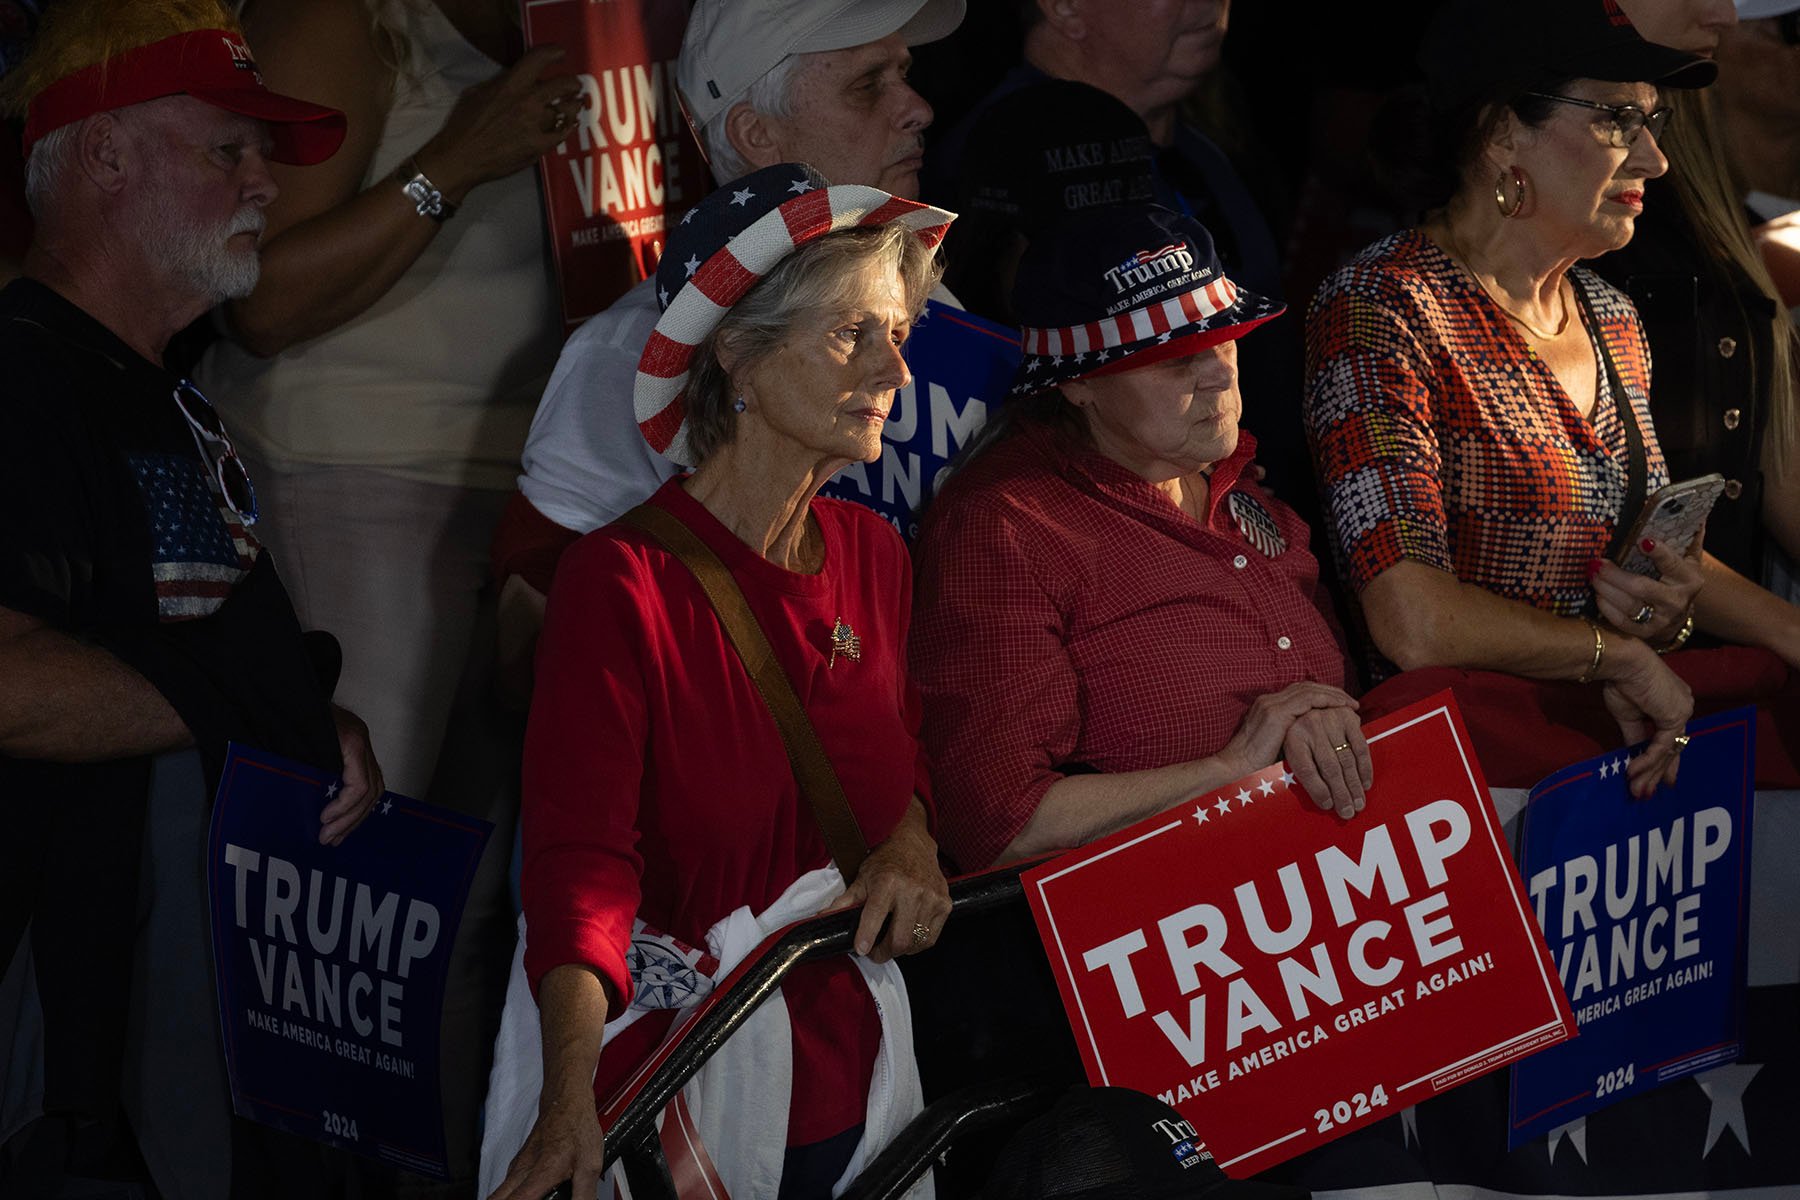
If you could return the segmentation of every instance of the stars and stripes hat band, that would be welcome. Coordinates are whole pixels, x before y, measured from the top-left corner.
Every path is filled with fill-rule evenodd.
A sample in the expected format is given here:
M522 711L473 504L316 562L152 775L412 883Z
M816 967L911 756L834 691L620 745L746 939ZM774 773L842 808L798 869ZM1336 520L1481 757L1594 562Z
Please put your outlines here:
M1285 305L1249 292L1226 276L1209 232L1196 220L1158 205L1143 203L1073 215L1054 235L1034 242L1021 261L1014 289L1014 306L1020 320L1023 357L1010 390L1012 395L1031 395L1077 377L1128 370L1232 340L1285 311Z
M794 250L830 233L897 222L911 228L927 246L936 246L955 217L952 213L861 185L833 185L807 164L783 163L764 168L718 189L689 211L673 229L657 271L657 296L663 311L640 359L633 395L639 430L654 450L682 466L694 466L687 443L686 392L693 354L729 310Z

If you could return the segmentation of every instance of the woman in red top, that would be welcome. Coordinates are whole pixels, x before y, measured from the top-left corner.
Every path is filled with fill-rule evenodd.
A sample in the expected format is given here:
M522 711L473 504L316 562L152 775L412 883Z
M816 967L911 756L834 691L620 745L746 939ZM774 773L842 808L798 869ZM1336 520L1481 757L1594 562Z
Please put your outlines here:
M1253 439L1238 430L1237 339L1282 310L1225 278L1208 231L1192 218L1144 203L1082 213L1026 251L1014 291L1026 348L1011 399L934 503L920 541L912 664L927 702L925 735L935 769L945 849L968 870L1084 843L1285 758L1311 798L1347 818L1360 809L1372 778L1339 635L1329 616L1304 522L1252 479Z
M884 419L908 374L900 349L937 273L932 251L951 215L865 187L831 187L807 166L782 164L753 173L709 197L673 233L658 276L665 311L641 361L637 393L641 430L655 448L695 471L671 480L648 502L684 522L731 570L818 734L872 852L836 907L864 904L856 949L881 961L934 943L950 908L929 825L917 702L904 671L910 573L900 537L875 513L814 495L841 466L878 458ZM799 877L832 861L793 775L774 721L690 570L651 536L617 523L586 536L564 557L550 594L525 755L523 897L528 929L525 964L542 1012L544 1081L537 1122L496 1197L535 1199L572 1176L577 1196L593 1196L602 1158L595 1106L654 1046L636 1038L641 1021L601 1049L604 1024L634 997L625 959L635 917L695 947L734 909L764 910ZM810 1176L834 1181L855 1148L881 1033L873 1003L855 966L841 959L803 967L783 987L793 1031L793 1079L783 1197L799 1161Z

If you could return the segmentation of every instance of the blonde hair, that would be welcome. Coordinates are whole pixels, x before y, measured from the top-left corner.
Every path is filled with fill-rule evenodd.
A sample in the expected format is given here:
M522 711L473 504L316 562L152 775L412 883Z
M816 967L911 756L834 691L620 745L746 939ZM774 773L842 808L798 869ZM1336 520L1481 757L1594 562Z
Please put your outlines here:
M10 115L23 117L30 104L45 88L84 69L108 61L128 51L195 30L219 28L242 34L241 26L232 11L222 0L60 0L45 13L29 55L0 83L0 103Z
M1795 394L1800 378L1800 337L1760 254L1742 211L1741 191L1726 158L1714 100L1706 90L1673 90L1666 101L1674 110L1675 135L1661 147L1673 166L1671 177L1678 200L1696 232L1707 260L1733 263L1749 277L1774 305L1772 352L1765 379L1756 376L1761 364L1752 364L1753 388L1766 384L1770 408L1768 431L1769 444L1783 457L1800 448L1800 395ZM1756 319L1745 312L1746 321Z

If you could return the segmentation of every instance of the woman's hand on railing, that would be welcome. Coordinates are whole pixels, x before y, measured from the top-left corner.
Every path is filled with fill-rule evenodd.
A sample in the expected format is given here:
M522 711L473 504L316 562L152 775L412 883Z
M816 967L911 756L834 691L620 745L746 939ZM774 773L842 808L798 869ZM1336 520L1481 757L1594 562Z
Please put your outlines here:
M928 949L937 942L952 907L948 886L938 865L937 846L929 831L922 805L915 797L907 813L888 838L870 851L855 880L825 912L831 912L863 905L863 913L854 937L857 952L879 962Z
M505 1179L489 1200L541 1200L561 1183L572 1182L572 1197L581 1198L596 1196L604 1158L604 1134L596 1114L592 1086L587 1084L553 1100L547 1093L530 1134L511 1163Z
M1690 687L1643 641L1618 637L1608 639L1602 670L1604 702L1630 744L1649 739L1644 751L1629 763L1626 773L1632 796L1647 797L1661 784L1674 784L1679 766L1680 744L1676 743L1693 711L1693 696Z

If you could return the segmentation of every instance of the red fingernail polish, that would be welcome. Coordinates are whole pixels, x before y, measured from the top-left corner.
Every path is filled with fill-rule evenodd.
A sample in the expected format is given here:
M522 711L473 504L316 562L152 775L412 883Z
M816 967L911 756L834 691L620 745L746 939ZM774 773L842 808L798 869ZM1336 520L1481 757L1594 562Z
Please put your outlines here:
M1641 542L1642 549L1647 553L1652 552L1656 546L1656 542L1650 538L1644 538Z
M1598 558L1591 558L1586 565L1586 571L1587 577L1591 580L1599 573L1602 568L1602 561Z

